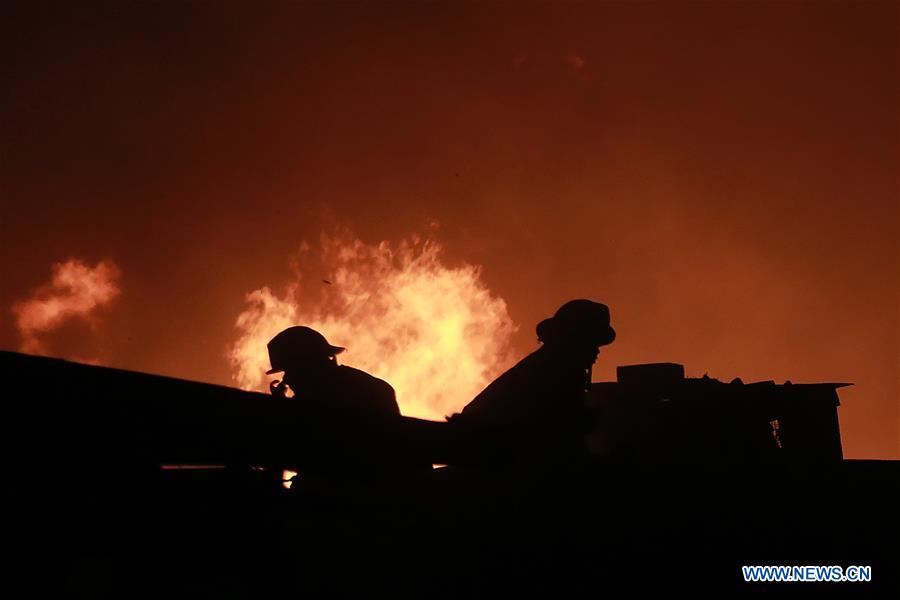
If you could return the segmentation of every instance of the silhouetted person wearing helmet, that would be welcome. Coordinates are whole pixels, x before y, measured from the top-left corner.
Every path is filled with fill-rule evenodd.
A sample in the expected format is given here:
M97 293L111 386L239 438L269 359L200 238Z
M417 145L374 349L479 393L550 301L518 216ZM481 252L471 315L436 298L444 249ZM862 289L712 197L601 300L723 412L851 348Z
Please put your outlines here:
M284 372L281 383L273 382L271 388L273 395L284 395L286 386L290 387L295 396L305 401L328 403L328 407L354 415L365 415L390 418L399 416L400 412L393 389L388 383L365 372L345 365L337 365L336 356L346 348L331 345L322 334L308 327L296 326L287 329L275 336L267 345L272 368L266 374Z
M270 387L273 395L285 396L288 387L293 391L295 399L308 404L317 414L326 419L327 427L339 422L345 441L356 443L361 439L378 446L374 451L382 449L391 440L374 438L372 433L380 431L376 425L399 421L401 415L393 388L386 382L358 369L338 364L335 356L345 349L332 345L318 332L308 327L296 326L282 331L267 344L272 368L266 374L283 372L282 381L273 382ZM386 474L399 474L408 468L397 464L375 464L366 461L367 456L354 457L318 455L305 457L308 462L305 471L300 474L301 480L311 478L332 483L376 478Z
M593 419L585 405L585 394L590 385L592 367L598 356L600 346L612 343L615 338L607 306L589 300L579 299L565 303L553 317L542 321L536 327L538 339L543 345L496 379L467 405L460 415L452 416L451 421L482 427L493 427L510 435L516 447L514 461L524 468L543 467L553 468L576 464L586 457L584 435L594 427ZM512 467L508 464L495 466Z

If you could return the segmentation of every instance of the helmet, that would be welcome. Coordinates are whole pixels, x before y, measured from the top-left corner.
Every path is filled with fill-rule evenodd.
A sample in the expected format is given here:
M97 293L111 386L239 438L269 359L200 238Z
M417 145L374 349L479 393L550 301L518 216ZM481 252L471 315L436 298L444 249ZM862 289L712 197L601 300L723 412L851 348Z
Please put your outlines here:
M311 328L303 326L295 326L284 330L275 336L267 345L271 367L267 374L271 374L284 371L293 363L310 359L332 357L346 349L344 348L330 345L324 336Z
M610 315L608 307L603 304L584 299L578 299L567 302L559 308L553 317L541 321L536 328L539 341L547 343L574 341L588 341L599 346L611 344L615 339L617 333L610 325Z

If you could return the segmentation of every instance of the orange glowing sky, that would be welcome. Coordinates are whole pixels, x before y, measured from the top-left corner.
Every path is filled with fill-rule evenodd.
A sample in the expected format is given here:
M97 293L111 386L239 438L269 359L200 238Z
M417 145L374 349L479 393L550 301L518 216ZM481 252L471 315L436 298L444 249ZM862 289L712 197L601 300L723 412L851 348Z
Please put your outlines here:
M895 2L337 3L173 3L81 3L51 8L23 1L4 18L3 96L0 100L0 349L20 350L28 341L17 328L23 303L52 308L60 297L81 294L65 320L31 320L32 327L54 323L53 331L29 341L44 353L231 385L235 320L246 308L246 294L267 286L277 291L294 281L301 244L344 228L372 247L383 240L395 245L424 232L441 244L445 269L479 268L479 284L504 303L516 330L509 339L517 357L534 348L533 325L568 299L586 296L609 304L619 339L601 352L594 379L613 380L616 364L681 361L689 374L749 380L850 381L840 413L846 456L900 458L900 375L898 371L898 7ZM52 266L73 259L86 269L102 263L116 278L88 291L55 286Z

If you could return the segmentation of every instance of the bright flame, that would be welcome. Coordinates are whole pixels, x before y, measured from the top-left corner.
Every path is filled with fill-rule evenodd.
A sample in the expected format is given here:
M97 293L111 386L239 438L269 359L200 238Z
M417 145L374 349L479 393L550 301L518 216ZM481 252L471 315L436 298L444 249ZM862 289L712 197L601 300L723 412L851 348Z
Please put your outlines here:
M331 270L327 279L312 278L319 291L301 288L299 276L281 298L265 286L246 295L248 306L235 323L240 336L229 351L236 383L245 389L268 390L264 373L268 366L266 343L282 329L298 324L308 325L324 334L332 344L348 347L339 360L383 378L394 387L403 414L438 420L462 407L510 364L509 341L515 329L502 299L492 295L480 279L480 268L466 264L453 268L442 265L440 244L415 238L393 246L385 241L373 246L346 236L339 238L323 237L318 259ZM301 261L309 258L309 246L301 248ZM308 275L311 270L298 265L299 275Z
M121 292L118 285L119 269L110 261L102 261L92 268L76 258L53 265L51 282L37 289L29 299L15 304L12 309L16 317L16 324L22 338L21 352L41 353L45 349L38 335L53 331L67 321L74 318L88 319L95 309L112 301Z
M291 470L282 470L282 487L286 489L291 489L294 481L293 480L294 477L298 476L298 472Z

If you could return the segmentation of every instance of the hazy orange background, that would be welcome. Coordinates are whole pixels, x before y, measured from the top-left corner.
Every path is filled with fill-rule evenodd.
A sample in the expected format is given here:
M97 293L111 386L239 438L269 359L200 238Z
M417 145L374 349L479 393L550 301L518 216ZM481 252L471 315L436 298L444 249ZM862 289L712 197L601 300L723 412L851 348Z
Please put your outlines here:
M690 375L802 381L850 381L840 413L847 456L900 458L898 366L898 5L894 2L488 4L448 3L221 3L174 2L56 6L25 2L5 16L0 171L0 348L20 348L10 307L49 279L51 264L73 257L116 262L122 293L93 324L74 322L55 333L49 353L224 384L232 381L226 354L247 291L287 281L299 243L337 225L349 227L365 241L398 240L437 222L448 262L480 264L487 287L508 302L519 355L534 347L533 325L567 299L587 296L610 304L619 339L601 354L594 379L613 380L617 364L666 360L684 363Z

